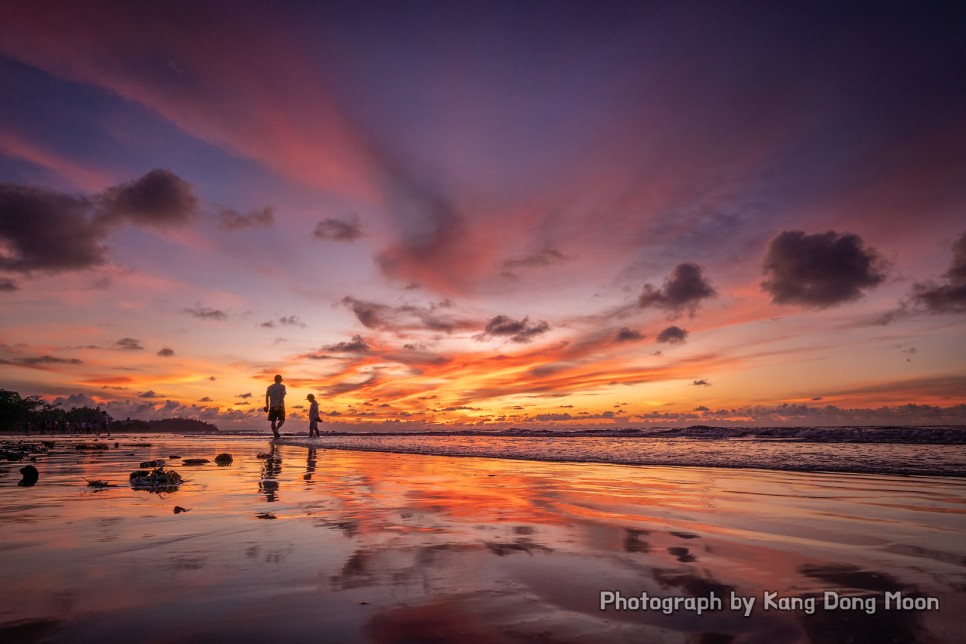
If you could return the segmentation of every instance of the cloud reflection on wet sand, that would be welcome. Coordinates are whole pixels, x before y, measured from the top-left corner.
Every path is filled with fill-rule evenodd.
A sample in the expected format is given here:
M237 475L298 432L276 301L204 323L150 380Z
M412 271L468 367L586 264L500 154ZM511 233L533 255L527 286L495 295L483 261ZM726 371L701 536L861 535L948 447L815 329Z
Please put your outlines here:
M297 641L321 637L382 642L425 641L639 641L663 635L673 640L778 639L791 642L852 636L871 641L890 635L952 642L966 603L960 592L966 580L962 514L966 511L966 483L953 479L550 463L322 450L243 439L152 438L153 445L85 453L64 449L38 459L40 482L31 489L17 488L14 464L0 467L0 519L4 536L0 557L0 636L57 641L134 636L159 629L179 640L279 637ZM761 599L765 590L803 599L827 592L881 599L886 591L941 598L940 611L840 611L764 610ZM225 450L235 456L231 467L171 465L189 480L178 491L158 496L121 485L94 493L84 487L84 477L121 483L141 460L177 455L209 458ZM654 597L739 595L758 599L750 618L728 607L697 616L689 611L600 611L601 590ZM272 514L276 521L259 521L259 514ZM176 503L192 511L174 515Z

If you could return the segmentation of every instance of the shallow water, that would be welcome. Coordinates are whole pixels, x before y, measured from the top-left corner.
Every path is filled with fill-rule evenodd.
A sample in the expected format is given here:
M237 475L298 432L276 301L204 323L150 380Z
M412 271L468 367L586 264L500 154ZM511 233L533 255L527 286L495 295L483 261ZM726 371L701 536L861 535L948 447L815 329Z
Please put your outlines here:
M120 438L120 449L79 453L65 440L35 462L41 477L34 487L18 487L20 462L0 464L0 641L201 641L285 639L293 641L570 641L689 641L712 634L741 641L958 641L966 613L966 480L949 478L542 462L314 449L247 438L154 436L146 439ZM174 493L160 495L132 489L126 479L141 461L172 456L213 458L222 451L234 455L232 466L168 464L190 480ZM699 615L685 609L616 612L599 608L601 591L619 591L625 596L725 598L724 609ZM886 592L938 599L940 610L886 610ZM823 608L825 592L872 601L861 609ZM765 591L800 601L787 609L763 607ZM730 594L757 600L747 617L727 604ZM86 486L85 478L110 480L118 485L97 492ZM256 458L259 453L274 453L275 461Z
M867 442L805 442L756 437L748 438L690 438L587 436L524 437L496 435L436 436L391 434L387 435L325 435L317 439L295 436L282 439L287 443L346 449L459 456L473 456L563 462L589 462L637 465L674 465L728 468L748 468L790 471L817 471L966 477L966 444L922 444Z

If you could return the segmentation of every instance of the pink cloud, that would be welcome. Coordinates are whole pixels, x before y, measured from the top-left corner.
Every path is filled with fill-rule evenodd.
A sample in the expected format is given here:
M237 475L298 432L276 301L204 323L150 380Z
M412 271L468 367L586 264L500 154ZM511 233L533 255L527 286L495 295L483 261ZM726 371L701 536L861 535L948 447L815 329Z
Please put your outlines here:
M4 54L69 80L97 85L155 110L189 133L214 144L255 159L282 174L320 188L357 197L371 196L370 161L363 141L318 80L318 74L281 25L261 19L239 6L226 13L211 5L185 5L176 12L160 10L145 18L145 8L125 3L48 3L45 7L17 5L4 7L6 27L0 48Z

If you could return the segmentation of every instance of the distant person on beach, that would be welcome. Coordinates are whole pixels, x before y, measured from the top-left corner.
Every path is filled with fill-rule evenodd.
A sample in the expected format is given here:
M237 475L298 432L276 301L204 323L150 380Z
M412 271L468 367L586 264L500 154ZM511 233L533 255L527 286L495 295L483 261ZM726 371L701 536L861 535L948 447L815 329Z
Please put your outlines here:
M309 417L309 437L313 437L313 431L315 436L320 437L318 426L320 420L319 415L319 407L314 395L314 394L309 393L306 398L310 402Z
M107 411L100 411L100 416L97 422L97 436L99 439L102 428L106 433L108 437L111 437L110 428L110 417Z
M286 394L286 390L285 385L281 384L283 379L281 375L275 375L273 385L268 386L266 393L265 406L265 410L268 414L268 419L271 423L271 428L275 439L280 438L279 430L285 422L284 398Z

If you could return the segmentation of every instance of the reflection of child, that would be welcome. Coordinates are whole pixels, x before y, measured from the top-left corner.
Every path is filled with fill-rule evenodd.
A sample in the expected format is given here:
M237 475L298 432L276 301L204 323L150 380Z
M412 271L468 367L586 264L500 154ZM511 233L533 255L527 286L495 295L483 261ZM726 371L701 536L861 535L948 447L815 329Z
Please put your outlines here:
M307 396L307 400L310 401L309 416L309 437L313 437L313 431L315 436L320 436L318 425L319 420L320 422L319 413L319 407L314 395L310 393Z

